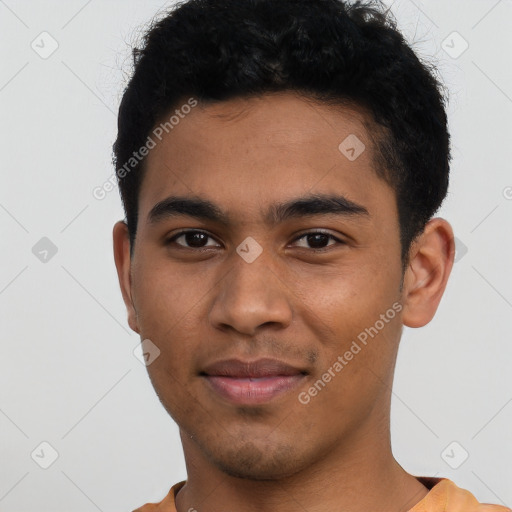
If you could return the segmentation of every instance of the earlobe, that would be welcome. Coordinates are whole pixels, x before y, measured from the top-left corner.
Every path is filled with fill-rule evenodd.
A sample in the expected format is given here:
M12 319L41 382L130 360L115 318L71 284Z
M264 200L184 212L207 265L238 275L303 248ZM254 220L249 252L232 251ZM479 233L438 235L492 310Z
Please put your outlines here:
M133 302L131 276L131 262L129 237L127 225L124 221L119 221L114 225L113 232L113 244L114 258L123 300L127 309L128 317L128 323L131 329L139 334L140 332L137 320L137 314Z
M402 299L404 307L402 318L404 325L411 327L421 327L429 323L435 315L448 281L453 265L455 254L455 247L453 231L449 223L441 218L434 218L427 223L423 232L411 246L409 264L405 273Z

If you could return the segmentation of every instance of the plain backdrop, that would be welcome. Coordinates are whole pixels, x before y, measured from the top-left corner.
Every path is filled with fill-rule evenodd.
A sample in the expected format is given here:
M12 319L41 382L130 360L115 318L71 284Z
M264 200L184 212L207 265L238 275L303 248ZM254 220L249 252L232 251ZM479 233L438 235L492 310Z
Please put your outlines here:
M91 192L112 176L111 147L116 135L116 112L131 64L130 48L153 15L172 4L160 1L108 0L37 1L0 0L0 244L0 322L0 512L129 511L149 501L160 501L172 485L186 476L178 429L156 398L145 367L137 357L138 336L129 329L112 256L112 226L124 217L117 188L98 201ZM395 456L404 468L415 475L447 476L485 502L512 505L512 373L512 277L511 266L512 174L510 170L512 125L511 0L429 1L398 0L391 5L401 29L423 59L436 64L451 96L448 109L453 146L450 192L439 214L451 222L457 237L457 262L435 319L422 329L405 329L398 358L392 406L392 439Z

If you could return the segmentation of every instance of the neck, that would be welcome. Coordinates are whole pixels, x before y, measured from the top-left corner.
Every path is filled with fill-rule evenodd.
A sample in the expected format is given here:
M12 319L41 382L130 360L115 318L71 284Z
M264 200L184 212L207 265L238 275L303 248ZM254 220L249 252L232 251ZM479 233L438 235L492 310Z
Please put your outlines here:
M277 509L281 512L296 512L298 508L312 512L338 512L344 510L363 512L374 510L381 512L406 512L428 493L428 489L399 465L392 455L389 432L389 422L381 430L380 435L376 435L375 423L366 432L361 429L341 444L331 447L328 453L319 455L319 459L305 468L292 475L275 480L259 481L229 476L211 463L203 454L194 441L182 433L182 439L188 474L187 483L176 496L177 512L187 512L192 509L201 512L216 512L228 510L237 510L241 512L272 512Z

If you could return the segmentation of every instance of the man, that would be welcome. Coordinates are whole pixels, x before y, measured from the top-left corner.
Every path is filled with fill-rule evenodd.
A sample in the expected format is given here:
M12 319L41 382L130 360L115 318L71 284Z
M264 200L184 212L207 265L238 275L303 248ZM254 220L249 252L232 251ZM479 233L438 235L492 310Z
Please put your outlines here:
M130 327L141 335L150 379L162 404L179 426L187 468L187 480L176 484L159 504L146 504L137 511L217 512L221 511L396 512L504 512L507 507L479 504L473 495L447 479L409 475L393 458L389 422L393 374L403 325L420 328L432 320L447 284L456 251L450 223L434 216L447 193L450 156L446 117L440 85L409 48L387 14L379 7L327 0L191 0L174 9L147 32L142 49L134 50L135 70L122 99L114 154L126 219L115 224L113 233L115 260Z

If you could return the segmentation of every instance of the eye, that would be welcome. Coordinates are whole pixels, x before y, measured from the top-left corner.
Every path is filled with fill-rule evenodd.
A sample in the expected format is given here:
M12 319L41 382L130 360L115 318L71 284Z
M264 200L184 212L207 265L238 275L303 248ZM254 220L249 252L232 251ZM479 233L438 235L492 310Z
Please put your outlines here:
M310 248L314 250L323 251L326 247L337 244L333 244L325 245L330 239L341 244L345 243L333 235L329 233L321 231L315 231L313 232L304 233L295 239L294 242L304 239L306 244L311 244L313 247L309 247L306 245L298 246L301 247Z
M198 230L186 230L181 231L170 238L166 241L166 245L176 244L181 247L189 249L200 249L208 247L219 247L220 245L215 243L211 244L207 244L208 239L214 240L213 237L206 232ZM328 244L330 239L341 244L345 244L342 240L329 233L321 231L311 231L313 232L302 233L299 237L295 238L293 242L303 240L306 245L298 246L303 248L307 248L318 251L323 251L325 248L337 244L335 243ZM183 239L184 243L178 243L179 239Z
M207 233L203 231L193 230L189 230L185 231L182 231L176 234L166 241L166 246L175 243L183 248L200 249L206 247L211 247L212 245L205 245L204 241L205 242L209 239L213 240L213 238ZM181 243L177 243L177 240L181 239L182 237L187 245ZM218 244L212 244L214 246L218 246Z

